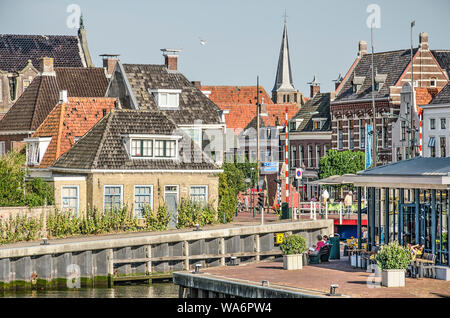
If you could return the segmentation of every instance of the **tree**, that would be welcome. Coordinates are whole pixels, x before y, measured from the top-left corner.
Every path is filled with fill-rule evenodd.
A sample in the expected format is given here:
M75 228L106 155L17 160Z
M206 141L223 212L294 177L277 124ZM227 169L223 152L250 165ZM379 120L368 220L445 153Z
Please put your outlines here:
M349 150L345 151L338 151L333 149L328 151L327 155L321 158L319 165L319 178L322 179L335 175L341 175L345 174L354 173L365 169L365 156L364 152L360 151L353 151Z

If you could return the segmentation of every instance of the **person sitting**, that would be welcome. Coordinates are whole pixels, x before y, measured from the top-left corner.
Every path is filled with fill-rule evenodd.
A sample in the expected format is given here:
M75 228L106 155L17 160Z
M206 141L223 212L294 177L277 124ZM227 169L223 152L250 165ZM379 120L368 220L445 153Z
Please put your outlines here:
M323 238L324 245L329 245L330 244L330 240L328 236L326 235L324 235Z
M422 255L424 247L424 245L416 244L414 245L408 244L409 249L412 255L412 260L414 261L417 257L418 256Z
M317 237L318 241L316 245L314 245L308 249L308 255L310 255L317 256L320 250L325 244L321 235L318 235Z

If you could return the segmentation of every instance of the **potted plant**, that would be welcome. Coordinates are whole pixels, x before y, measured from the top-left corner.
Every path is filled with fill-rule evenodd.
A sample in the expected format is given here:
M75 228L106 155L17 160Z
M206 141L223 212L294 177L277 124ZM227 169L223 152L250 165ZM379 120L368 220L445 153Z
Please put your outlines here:
M291 270L302 269L303 261L303 254L306 250L306 240L302 235L296 234L298 235L287 235L280 246L280 248L283 254L283 268L287 270Z
M382 286L391 287L401 287L405 286L405 273L407 268L411 261L411 253L401 246L396 242L392 242L387 245L382 246L374 258L378 265L381 271L382 281Z

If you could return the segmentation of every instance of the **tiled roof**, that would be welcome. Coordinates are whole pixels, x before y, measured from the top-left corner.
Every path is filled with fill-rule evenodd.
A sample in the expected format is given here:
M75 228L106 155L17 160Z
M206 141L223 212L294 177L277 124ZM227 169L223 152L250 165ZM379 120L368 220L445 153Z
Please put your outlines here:
M441 67L442 68L447 71L447 75L450 76L450 50L431 50L432 53Z
M182 89L179 100L179 108L172 110L161 110L164 114L175 122L180 125L187 124L194 124L195 121L201 120L203 124L220 124L219 108L197 88L182 74L178 72L171 72L163 65L133 64L122 64L131 87L131 89L138 104L139 109L155 110L159 110L153 96L149 91L151 89ZM129 105L122 105L126 107Z
M43 35L18 35L0 34L0 70L10 72L17 72L22 70L30 59L32 63L40 72L40 64L39 60L43 57L49 57L54 58L54 67L83 67L82 56L77 36Z
M257 90L256 86L201 86L201 91L209 91L212 93L208 96L212 101L222 109L224 105L235 104L256 104L256 100ZM261 101L263 98L263 103L268 104L273 104L272 100L263 87L259 87L260 91L260 95Z
M416 97L416 104L417 106L429 104L433 99L439 92L438 88L415 87Z
M433 99L430 103L431 104L449 104L450 102L450 83L449 81L442 89Z
M256 105L233 105L233 106L223 108L225 109L229 109L229 114L225 115L226 128L234 128L237 135L249 128L252 127L256 129ZM292 118L298 111L299 107L294 104L268 104L261 111L261 113L267 113L267 116L260 116L261 120L261 127L274 127L278 125L285 126L286 108L288 115L288 119Z
M219 169L209 157L198 147L193 144L192 140L179 129L175 123L160 111L144 110L113 110L103 118L68 151L64 154L53 164L52 168L94 169L147 170L215 170ZM175 135L182 136L178 149L179 159L174 160L164 159L130 159L123 140L123 136L128 134ZM190 159L187 162L181 158Z
M106 92L108 82L103 68L71 68L55 68L56 76L36 76L30 85L8 111L0 122L0 131L34 130L40 125L55 106L59 100L59 90L68 90L68 97L103 97Z
M410 50L398 50L396 51L382 52L374 54L374 62L375 74L382 75L386 75L385 81L379 91L375 93L375 98L389 97L389 86L395 85L410 61ZM357 64L347 80L344 83L337 95L335 101L345 101L350 100L371 98L372 89L371 66L371 54L364 54ZM353 92L352 82L355 77L363 77L362 87L357 92ZM414 49L414 53L418 49Z
M89 97L69 97L67 103L61 103L57 104L31 137L52 137L52 138L39 167L44 168L49 166L57 159L71 148L75 142L75 137L82 137L88 131L102 118L114 108L116 100L115 98Z
M331 129L330 101L330 93L317 93L313 98L308 100L293 118L294 119L303 119L300 125L296 131L330 131ZM327 118L325 123L320 130L313 130L313 118ZM318 114L310 114L313 112L318 112Z

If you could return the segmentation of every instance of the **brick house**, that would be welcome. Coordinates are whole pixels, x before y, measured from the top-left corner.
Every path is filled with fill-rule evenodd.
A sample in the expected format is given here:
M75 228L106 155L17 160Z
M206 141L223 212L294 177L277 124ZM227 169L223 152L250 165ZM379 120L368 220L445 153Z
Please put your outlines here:
M320 195L318 186L310 184L310 182L318 179L319 166L320 158L326 155L327 151L332 147L332 131L331 126L330 103L335 92L321 93L318 91L303 106L299 112L290 120L289 135L289 162L291 181L294 181L295 171L296 168L303 168L303 174L302 181L306 191L306 198L310 199L316 195ZM282 145L282 149L285 144L285 137L283 133L280 138ZM283 159L286 154L282 153Z
M331 103L330 107L332 123L332 148L340 150L359 150L364 151L365 146L366 125L371 123L373 117L372 110L372 96L371 55L367 51L367 45L366 41L360 41L358 55L342 81L336 89L336 97ZM410 49L374 53L375 90L374 94L376 114L376 127L379 137L377 141L378 164L390 163L393 159L392 144L392 124L398 114L401 101L401 89L404 84L411 81ZM428 33L420 33L419 40L419 47L413 50L414 80L414 87L434 88L441 89L449 80L448 68L450 51L440 50L429 50Z
M54 67L52 58L45 57L41 59L41 66L42 72L33 79L29 86L8 111L0 122L0 151L8 152L13 149L19 150L23 148L24 144L23 140L31 136L57 104L63 91L69 97L104 97L108 84L104 68L82 67Z
M54 186L56 207L80 214L90 208L97 208L102 211L112 208L118 208L126 205L134 211L136 217L142 217L142 208L146 203L156 210L164 201L172 215L176 218L178 206L183 198L211 204L216 208L218 203L218 174L223 171L202 151L190 137L162 112L157 110L113 110L105 116L68 151L61 156L50 168L52 175L50 181Z
M22 35L0 34L0 119L18 99L36 76L43 71L39 60L44 57L49 57L53 58L55 67L93 67L87 43L86 32L81 22L77 36L59 35Z

